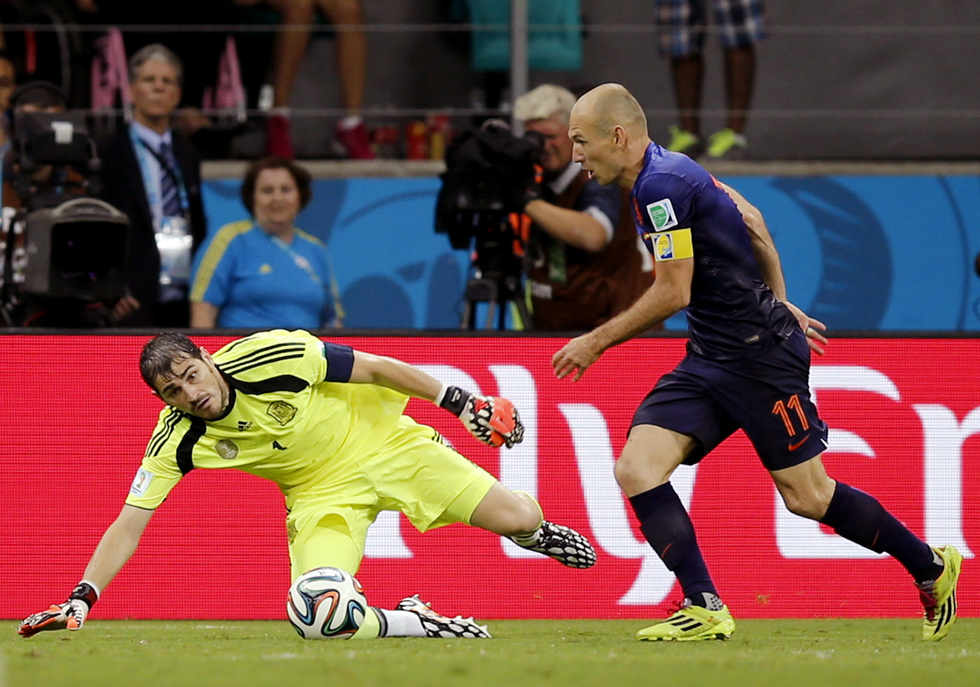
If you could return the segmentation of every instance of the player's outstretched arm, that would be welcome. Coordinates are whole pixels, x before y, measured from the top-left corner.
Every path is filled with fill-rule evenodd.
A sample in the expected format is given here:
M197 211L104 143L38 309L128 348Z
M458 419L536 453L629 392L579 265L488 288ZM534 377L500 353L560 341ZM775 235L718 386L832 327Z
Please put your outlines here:
M29 637L42 631L66 629L71 630L81 629L88 613L100 594L136 550L142 534L152 515L152 511L125 505L117 518L106 531L87 565L83 579L64 603L53 605L46 610L29 616L19 625L18 632L21 636Z
M349 382L356 383L372 384L392 389L404 394L433 402L443 386L439 381L416 367L397 359L375 355L355 350L353 354L353 362Z
M354 358L349 381L353 383L368 383L387 387L411 396L431 401L458 416L468 430L481 442L497 447L505 445L509 448L523 440L523 427L516 409L507 399L477 396L459 388L447 386L421 370L400 360L354 351Z
M639 335L679 312L689 304L690 300L694 266L693 257L657 263L657 276L653 285L629 308L590 332L571 340L553 356L552 365L558 379L574 374L573 381L578 381L584 373L608 348Z

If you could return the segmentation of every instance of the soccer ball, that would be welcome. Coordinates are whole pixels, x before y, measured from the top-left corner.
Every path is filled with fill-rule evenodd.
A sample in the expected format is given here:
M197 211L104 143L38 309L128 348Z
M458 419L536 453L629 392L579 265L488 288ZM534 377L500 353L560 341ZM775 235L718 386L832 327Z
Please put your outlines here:
M340 569L331 567L321 567L310 570L298 577L290 586L287 603L287 615L290 622L299 635L305 639L350 638L362 626L368 607L361 585L352 575Z

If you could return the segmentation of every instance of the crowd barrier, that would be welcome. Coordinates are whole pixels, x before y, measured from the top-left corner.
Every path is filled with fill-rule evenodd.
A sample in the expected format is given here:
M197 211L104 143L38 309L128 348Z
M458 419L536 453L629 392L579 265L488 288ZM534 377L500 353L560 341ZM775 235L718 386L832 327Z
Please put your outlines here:
M682 357L685 340L668 336L637 339L610 350L577 384L554 378L549 361L564 339L497 336L464 338L447 336L345 336L330 340L414 363L445 382L514 400L526 424L525 442L511 450L495 450L476 443L452 415L414 399L407 412L443 433L457 449L513 487L537 495L549 518L576 528L594 541L600 558L595 568L578 572L522 550L486 532L455 525L421 535L399 514L385 513L370 530L360 577L372 604L390 607L404 596L419 593L439 609L485 618L632 618L660 616L682 593L640 534L613 477L613 462L623 445L633 409L660 376ZM1 337L0 395L3 399L0 556L0 618L19 618L62 599L81 577L89 555L123 503L162 404L138 377L138 356L146 335L28 336L13 334ZM980 583L971 572L980 537L980 373L969 363L980 356L980 341L972 339L832 339L826 356L815 360L810 381L821 414L831 427L825 462L832 476L877 496L889 510L932 544L955 544L967 558L960 588L960 614L980 616ZM738 617L912 617L922 612L909 578L897 562L855 547L818 524L788 515L746 438L738 433L696 467L680 467L672 480L696 525L705 556L723 597ZM135 556L103 595L92 618L284 619L289 573L282 498L274 485L232 470L190 472L154 516ZM230 338L201 336L198 342L212 352Z

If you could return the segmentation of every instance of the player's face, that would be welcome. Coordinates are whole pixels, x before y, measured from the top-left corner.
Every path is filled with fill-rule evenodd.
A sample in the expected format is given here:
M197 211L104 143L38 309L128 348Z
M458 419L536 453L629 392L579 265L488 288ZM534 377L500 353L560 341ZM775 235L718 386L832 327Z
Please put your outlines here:
M607 185L617 182L622 172L622 165L618 163L618 153L612 136L602 136L588 120L574 110L569 125L569 137L572 143L572 157L573 161L579 162L592 178L602 185Z
M227 384L221 376L208 353L202 350L203 359L184 357L177 359L172 366L173 376L166 379L158 377L155 385L161 398L168 404L182 411L206 420L212 420L220 416L228 407L230 392Z
M158 119L162 117L169 117L178 105L181 97L181 91L178 81L177 69L173 65L157 60L150 59L139 68L135 81L131 87L131 94L134 110L136 114L153 119Z
M538 132L544 136L544 147L541 164L548 176L556 176L566 169L572 160L572 143L568 136L568 127L558 115L549 119L528 120L525 124L525 130Z
M284 168L264 169L257 177L253 200L254 215L257 223L267 229L281 226L291 228L300 210L301 203L299 189L290 171Z

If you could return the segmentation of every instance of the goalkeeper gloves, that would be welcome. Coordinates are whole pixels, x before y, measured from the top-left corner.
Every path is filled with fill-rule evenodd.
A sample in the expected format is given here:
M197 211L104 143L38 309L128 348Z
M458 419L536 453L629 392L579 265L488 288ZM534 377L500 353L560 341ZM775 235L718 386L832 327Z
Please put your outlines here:
M18 628L18 634L24 637L30 637L42 631L67 629L73 631L81 629L86 617L92 606L98 598L99 592L90 582L82 581L75 588L67 601L59 605L53 605L45 611L33 614L24 620Z
M454 386L444 387L435 401L438 405L458 416L469 432L480 441L488 445L499 448L505 444L509 449L523 440L524 428L517 411L511 402L504 398L476 396Z

